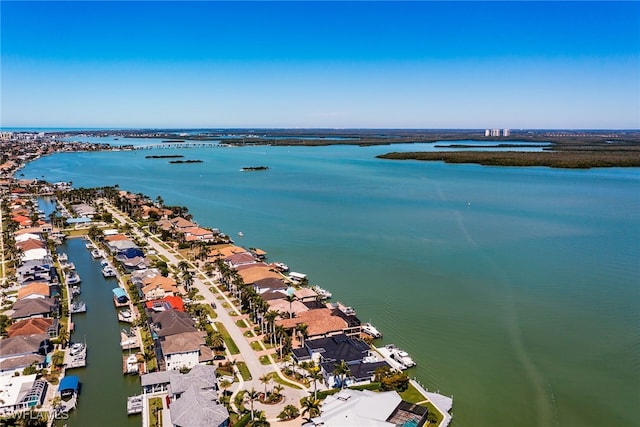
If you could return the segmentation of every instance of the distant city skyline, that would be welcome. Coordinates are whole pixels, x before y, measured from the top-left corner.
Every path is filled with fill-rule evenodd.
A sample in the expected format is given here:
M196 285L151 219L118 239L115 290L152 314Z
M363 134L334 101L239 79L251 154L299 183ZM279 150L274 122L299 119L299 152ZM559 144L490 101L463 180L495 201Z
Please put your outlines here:
M3 129L21 127L76 128L340 128L489 129L640 129L640 2L262 2L0 2L1 35L0 125Z

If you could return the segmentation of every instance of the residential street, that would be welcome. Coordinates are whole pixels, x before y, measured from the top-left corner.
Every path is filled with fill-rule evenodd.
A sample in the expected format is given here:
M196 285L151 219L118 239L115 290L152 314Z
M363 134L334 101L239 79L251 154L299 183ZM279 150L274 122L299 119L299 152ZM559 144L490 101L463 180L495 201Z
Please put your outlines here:
M176 251L165 247L155 239L146 235L138 227L136 223L103 199L104 208L112 214L114 219L123 224L129 224L132 228L132 233L138 238L147 242L150 248L166 258L168 262L176 266L182 261L188 261L194 273L194 286L199 290L199 294L204 297L204 303L216 303L216 322L221 322L224 326L240 351L239 355L226 355L232 360L245 362L251 374L252 380L243 382L241 374L235 376L240 380L231 388L233 392L232 399L240 390L264 390L264 384L258 379L265 374L276 372L285 382L276 362L270 355L274 350L253 351L250 344L251 341L260 341L260 338L254 337L250 340L243 335L243 331L235 324L237 320L246 318L222 291L218 288L218 284L214 279L208 278L203 281L202 277L208 277L203 271ZM255 410L264 410L267 418L271 422L277 422L276 418L284 406L291 404L299 407L299 399L309 395L310 389L296 389L285 386L282 394L286 397L282 403L275 405L265 405L258 402L254 403ZM267 365L261 364L259 359L260 355L268 355L272 363ZM288 425L298 425L302 422L300 418L285 424ZM213 285L219 292L215 295L208 289ZM226 302L230 308L226 310L223 306L222 301ZM224 300L218 300L216 296L224 296Z

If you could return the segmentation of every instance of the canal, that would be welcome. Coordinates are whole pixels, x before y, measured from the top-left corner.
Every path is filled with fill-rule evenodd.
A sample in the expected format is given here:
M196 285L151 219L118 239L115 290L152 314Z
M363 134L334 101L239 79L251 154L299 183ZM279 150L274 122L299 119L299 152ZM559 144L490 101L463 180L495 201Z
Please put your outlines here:
M87 343L87 367L69 370L67 374L79 376L80 392L77 408L69 414L69 420L61 420L57 425L62 426L66 424L70 427L101 426L140 426L141 420L140 416L127 416L126 402L128 396L141 394L139 376L126 376L122 374L122 361L123 353L120 347L120 330L129 326L118 321L113 299L112 289L118 285L115 278L104 278L101 273L100 260L94 260L85 246L85 240L81 238L67 239L57 250L68 254L70 262L74 263L82 280L80 299L86 303L87 313L72 315L75 329L71 336L71 341Z

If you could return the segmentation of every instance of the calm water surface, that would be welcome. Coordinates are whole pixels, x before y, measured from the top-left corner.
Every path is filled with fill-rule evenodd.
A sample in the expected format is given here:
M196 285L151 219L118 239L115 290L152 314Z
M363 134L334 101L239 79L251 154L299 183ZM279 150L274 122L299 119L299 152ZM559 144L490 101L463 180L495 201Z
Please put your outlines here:
M126 405L128 396L141 394L139 376L123 376L122 371L122 352L120 348L120 330L128 325L123 324L118 321L113 299L112 289L118 286L115 279L107 279L102 276L99 261L93 259L86 248L84 238L69 239L57 249L68 254L70 261L74 263L81 278L81 294L78 298L87 304L87 313L72 315L75 329L71 336L71 341L87 342L87 367L69 370L67 374L79 376L81 390L77 409L71 412L68 420L58 422L59 426L67 425L71 427L100 426L139 427L141 423L141 416L128 416Z
M21 172L27 177L72 181L75 187L114 185L155 198L160 194L167 204L187 205L199 224L218 228L236 238L238 244L266 249L271 261L283 261L354 308L363 321L370 321L386 334L383 343L394 343L410 352L419 365L410 372L429 388L454 396L455 426L530 426L637 425L637 406L640 390L640 169L557 170L546 168L503 168L410 161L384 161L373 156L389 151L415 151L432 144L398 146L258 147L57 154L31 163ZM186 159L203 159L199 164L169 164L166 159L144 159L147 154L184 154ZM267 172L240 172L242 166L270 166Z

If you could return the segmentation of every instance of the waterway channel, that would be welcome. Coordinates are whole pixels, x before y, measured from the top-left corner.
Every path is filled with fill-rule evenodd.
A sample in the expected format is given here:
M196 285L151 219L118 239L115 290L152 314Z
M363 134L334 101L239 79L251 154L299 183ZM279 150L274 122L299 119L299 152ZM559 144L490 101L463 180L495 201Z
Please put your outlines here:
M74 263L82 280L80 299L86 303L88 312L73 315L74 331L71 336L71 342L86 341L87 347L87 367L69 370L67 374L79 376L80 394L77 407L69 416L69 420L61 420L56 424L62 427L65 423L70 427L99 426L140 426L140 416L127 416L126 397L140 393L139 376L126 376L122 374L122 359L123 353L120 348L120 330L128 325L118 322L113 299L112 289L118 285L115 278L103 278L98 260L94 260L85 246L85 240L81 238L67 239L57 250L68 254L70 262Z

